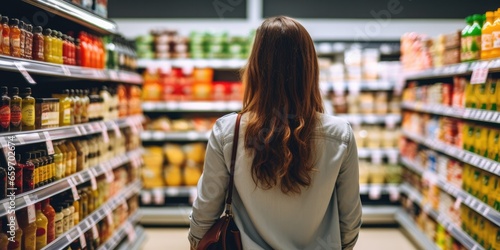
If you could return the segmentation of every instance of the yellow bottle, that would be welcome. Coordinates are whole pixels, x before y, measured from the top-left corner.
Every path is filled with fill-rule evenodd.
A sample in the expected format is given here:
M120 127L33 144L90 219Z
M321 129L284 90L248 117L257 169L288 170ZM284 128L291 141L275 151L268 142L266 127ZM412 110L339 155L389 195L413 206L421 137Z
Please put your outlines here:
M71 141L72 140L68 140L66 143L66 144L68 148L71 153L71 173L73 174L77 172L77 153L76 149L74 145Z
M481 50L481 59L489 59L491 55L491 50L493 46L492 27L493 22L494 24L494 12L490 11L489 11L485 13L486 19L486 21L483 26L482 28L481 43L482 43Z
M487 90L486 85L488 84L484 83L486 84L475 84L474 86L475 106L474 108L479 109L483 109L484 111L487 107L487 100L488 102L487 93L488 93ZM485 82L490 82L493 80L490 78Z
M478 126L476 127L475 136L475 153L479 155L487 157L487 145L489 128L487 128L482 126Z
M500 81L496 79L492 80L494 79L487 81L486 89L487 93L487 109L493 111L497 111L498 105L497 107L498 101L498 93L500 90L498 89L500 86L497 85L500 83Z
M36 227L37 225L36 234L36 250L40 250L47 245L47 234L48 220L46 216L42 213L41 206L41 202L35 204L36 210Z
M498 150L499 150L498 146L500 142L499 138L500 136L500 130L493 128L491 128L488 137L488 153L487 157L495 161L498 161Z
M63 155L60 149L60 143L58 143L54 145L54 156L55 174L54 173L55 180L57 180L61 179L65 176L64 169Z
M36 248L36 233L37 227L36 220L30 223L28 219L28 208L25 208L20 211L16 212L16 216L18 212L20 216L17 216L19 224L23 232L22 241L22 245L21 249L26 250L35 250Z
M74 212L74 224L77 225L80 221L80 205L78 200L76 200L73 202Z
M14 237L9 239L11 241L7 241L8 245L8 250L21 250L22 248L23 232L18 223L20 221L15 218L20 216L18 215L12 215L12 217L13 221L10 220L5 222L15 227L15 235ZM5 220L7 220L7 217L4 217ZM9 228L11 227L8 224ZM10 235L7 237L11 237Z
M6 250L8 245L9 245L9 236L2 230L4 222L4 218L0 219L0 249L2 250ZM5 224L7 224L6 222Z
M63 155L64 169L64 176L68 176L72 174L71 171L71 164L72 160L71 158L71 154L68 149L66 145L65 141L62 141L59 146L60 149Z
M494 22L491 26L492 34L493 44L489 58L496 58L500 57L500 15L498 11L498 10L494 12Z

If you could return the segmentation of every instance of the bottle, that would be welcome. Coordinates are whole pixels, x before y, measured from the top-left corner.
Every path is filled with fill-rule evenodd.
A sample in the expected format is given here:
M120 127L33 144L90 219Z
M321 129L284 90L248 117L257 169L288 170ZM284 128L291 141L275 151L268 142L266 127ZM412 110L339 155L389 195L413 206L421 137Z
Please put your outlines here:
M8 88L4 86L0 88L0 90L2 101L0 105L0 132L9 132L10 130L11 108L10 110L11 101L10 97L8 95Z
M97 89L93 87L92 92L89 96L90 103L89 108L89 120L90 122L102 120L102 110L101 99L99 95L97 93Z
M62 32L59 31L57 34L58 43L57 50L58 48L57 54L58 52L58 59L57 63L59 64L63 64L64 63L63 58L63 49L64 43L63 36Z
M56 213L54 209L51 205L50 203L50 199L45 199L47 200L42 201L42 211L45 216L46 216L47 220L47 244L48 244L55 240L56 231L55 230L55 219Z
M33 26L30 24L26 24L25 27L26 32L25 41L25 47L24 58L29 59L33 59L33 39L34 35L33 34Z
M40 151L35 151L35 158L36 156L35 163L35 167L37 164L38 161L38 179L39 187L46 185L46 169L45 160L43 159Z
M73 216L74 214L74 225L78 225L80 222L80 207L79 200L75 200L73 203L73 207L74 211Z
M41 182L40 179L40 162L35 152L31 152L29 156L30 161L33 163L34 167L33 177L34 183L34 188L36 188L40 187Z
M36 26L34 30L33 38L32 53L32 59L39 61L46 61L45 56L44 49L45 47L44 42L45 38L43 34L42 35L43 30L41 26Z
M19 88L14 86L11 90L11 101L10 110L11 114L10 123L10 131L21 131L22 129L22 124L21 120L22 116L22 99L19 95Z
M53 95L54 98L58 98L59 100L59 126L67 126L72 125L73 111L71 105L71 99L69 95L70 93L69 89L65 89L61 94Z
M27 87L22 94L23 99L22 104L22 129L23 131L27 131L34 130L35 128L35 100L31 95L31 88Z
M20 58L25 58L26 39L26 35L27 31L26 30L26 24L22 21L19 22L20 38L20 48L19 55L20 53Z
M81 44L80 39L76 39L75 44L75 65L80 66L82 66L81 57Z
M104 121L108 121L109 120L110 112L110 107L111 97L107 87L106 86L102 86L99 94L103 101L101 106L102 108L103 119Z
M35 176L34 178L35 172L35 166L32 160L32 154L30 153L26 153L22 156L23 164L23 191L27 192L33 190L35 187Z
M10 55L10 34L9 19L7 16L3 16L2 19L1 23L2 25L2 51L1 51L3 55L11 56Z
M490 52L490 59L500 57L500 13L498 10L494 12L494 21L491 27L492 33L492 40L493 38L492 44L493 44L492 48Z
M72 88L71 92L71 96L73 100L74 106L74 124L79 124L83 123L81 121L82 108L81 110L82 104L81 100L79 96L78 90L73 90Z
M71 124L77 124L76 115L78 111L75 106L76 105L74 95L74 91L72 88L70 91L69 98L71 110L72 115L71 120Z
M88 208L87 204L88 198L86 192L85 194L82 189L78 190L78 191L80 198L80 210L79 208L80 213L80 217L83 218L87 217L89 213L88 212Z
M14 227L15 229L15 234L14 241L9 241L7 249L10 250L21 250L23 238L23 232L18 223L19 220L17 220L17 215L13 214L15 215L12 215L13 219L18 222L16 222ZM7 217L4 217L5 220L7 220ZM4 223L7 224L7 223L8 222Z
M67 232L71 227L70 226L70 217L72 217L71 211L69 208L69 204L64 202L61 204L63 208L62 212L64 216L63 219L63 232Z
M87 149L82 141L83 140L74 140L73 143L77 151L77 170L78 172L88 168L88 167L85 156L89 153L86 151Z
M61 206L56 206L55 209L54 223L55 227L55 237L56 239L64 233L64 220L63 207Z
M54 30L53 29L50 35L50 36L52 40L52 45L51 49L52 61L54 63L58 63L59 61L59 46L58 31Z
M28 213L28 208L24 208L19 211L15 212L18 219L19 225L21 228L23 232L22 241L22 247L20 247L24 250L35 250L36 248L36 233L37 229L36 218L31 223L29 222Z
M55 180L59 180L63 178L64 178L65 174L64 167L65 162L64 164L63 154L60 149L60 142L57 142L54 146L54 154L55 174Z
M48 221L47 217L43 214L42 210L42 206L41 202L39 202L35 204L36 212L36 223L37 227L36 232L36 250L40 250L47 245L47 235Z
M23 171L25 167L26 166L22 163L22 159L21 154L16 154L15 176L14 185L15 189L15 194L18 195L22 193L23 193L23 183L24 179L23 175Z
M75 216L74 218L75 209L73 205L73 202L71 201L66 201L66 203L68 206L68 208L70 212L68 219L69 219L69 227L70 229L74 227L76 225L74 220Z
M63 154L64 160L62 161L66 163L64 165L65 167L64 176L69 176L72 174L71 171L72 160L71 156L72 156L70 151L68 149L65 141L61 141L61 142L59 145L59 147L61 151Z
M53 42L54 40L51 34L52 34L52 30L50 29L45 29L43 33L44 39L44 58L46 62L54 62L54 58L52 53L53 51Z
M466 27L462 30L461 35L461 62L468 61L470 57L469 48L470 50L469 28L470 29L473 23L473 16L467 16L465 20L466 20Z
M73 174L77 172L77 153L76 149L73 144L71 140L67 140L66 143L68 149L71 153L71 173Z
M468 48L469 54L470 52L468 59L470 61L478 60L480 59L481 47L481 36L483 17L484 16L476 14L472 16L473 23L469 29L468 34L469 47Z
M68 43L69 47L68 62L71 64L69 65L74 65L76 64L75 53L75 47L74 38L70 36L68 36Z
M90 102L88 95L88 90L86 89L84 90L79 90L80 98L82 103L81 110L82 108L81 115L81 122L84 123L88 123L89 121L89 115L88 110Z
M9 237L6 233L6 231L4 232L3 228L5 224L6 229L7 227L7 223L5 219L3 218L1 218L0 221L0 250L7 250L7 248L9 244Z
M8 194L7 192L8 188L7 169L2 166L0 166L0 200L6 199Z
M70 53L69 49L70 49L68 41L68 36L64 34L62 38L63 40L63 63L67 65L70 65L69 60L69 53Z
M21 31L19 28L19 19L10 19L10 39L9 37L10 43L10 55L14 57L21 57L21 52L20 54L21 48Z

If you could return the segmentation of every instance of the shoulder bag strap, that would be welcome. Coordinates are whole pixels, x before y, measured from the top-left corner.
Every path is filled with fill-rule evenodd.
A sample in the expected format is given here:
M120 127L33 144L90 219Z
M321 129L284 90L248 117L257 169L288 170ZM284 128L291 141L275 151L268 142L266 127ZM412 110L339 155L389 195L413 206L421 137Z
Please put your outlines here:
M232 215L231 205L232 203L232 195L234 187L234 173L236 158L237 149L238 145L240 122L242 114L238 113L235 126L233 138L233 144L231 158L230 171L230 175L229 182L227 188L228 189L226 201L226 212L225 210L226 215Z

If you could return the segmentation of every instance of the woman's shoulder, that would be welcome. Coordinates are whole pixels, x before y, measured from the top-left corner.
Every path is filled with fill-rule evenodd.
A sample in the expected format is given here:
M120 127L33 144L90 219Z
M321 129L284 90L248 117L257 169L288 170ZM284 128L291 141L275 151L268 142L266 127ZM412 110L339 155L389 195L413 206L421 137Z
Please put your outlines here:
M321 135L325 136L332 139L340 140L345 143L349 143L352 131L351 127L348 121L342 118L331 115L325 114L320 114L320 122L318 125L318 129Z

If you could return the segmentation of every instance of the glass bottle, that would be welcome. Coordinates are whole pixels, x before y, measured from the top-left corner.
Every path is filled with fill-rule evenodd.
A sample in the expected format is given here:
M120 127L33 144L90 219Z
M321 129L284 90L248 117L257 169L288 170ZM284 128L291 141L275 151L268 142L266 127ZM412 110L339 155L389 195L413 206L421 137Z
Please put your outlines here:
M43 214L42 210L42 206L41 202L39 202L35 204L36 214L36 223L37 227L36 234L36 250L40 250L47 245L47 233L48 221L47 217Z
M56 239L64 233L64 220L63 207L61 206L56 206L55 209L54 223L55 227L55 237Z
M73 216L74 214L74 225L77 225L80 221L80 209L79 200L75 200L73 203L73 207L74 211Z
M44 58L46 62L54 62L54 55L52 54L53 50L53 44L54 40L52 36L52 30L50 29L45 29L43 33L44 37Z
M58 52L57 50L58 55L58 59L57 63L59 64L63 64L64 63L63 58L63 49L64 43L63 36L62 32L59 31L57 34L58 44L58 48L57 46Z
M55 144L54 145L54 152L55 174L55 180L59 180L63 178L64 178L65 174L64 164L65 165L63 154L60 148L60 142L59 142Z
M22 157L23 163L23 191L27 192L28 191L33 190L35 187L34 176L35 172L35 166L32 160L32 154L28 152L29 153L25 153Z
M11 90L11 101L10 110L11 114L10 123L10 131L21 131L22 129L22 124L21 120L22 116L22 99L19 95L19 88L14 86Z
M69 60L68 62L69 56L69 49L70 49L68 41L68 36L64 34L62 37L63 43L63 47L63 64L68 65L70 65Z
M46 61L45 58L44 50L45 46L44 44L45 40L43 33L42 35L43 30L41 26L36 26L34 30L33 38L32 53L32 57L34 60L41 61Z
M34 38L33 31L33 26L30 24L26 24L25 27L26 32L25 41L25 47L24 58L29 59L33 59L33 36Z
M75 44L75 65L79 66L83 66L82 65L81 56L82 58L81 51L81 43L80 39L76 39Z
M22 249L25 250L35 250L36 248L36 234L37 228L36 219L30 223L29 221L28 214L28 208L25 208L15 212L18 219L18 222L20 227L23 232L22 239Z
M14 241L9 241L9 243L7 249L10 250L21 250L23 238L23 232L18 223L17 223L15 224L18 226L15 226L15 234ZM20 221L18 220L17 219L18 215L13 215L14 220L15 220L18 222ZM5 219L8 217L4 217Z
M67 140L66 143L67 147L71 153L71 159L72 157L71 164L71 173L73 174L77 172L77 153L76 149L71 140Z
M56 233L55 230L55 219L56 213L54 209L51 205L50 203L50 199L45 199L47 200L42 201L42 211L43 213L46 217L48 221L47 226L47 244L51 243L55 238Z
M22 104L22 130L25 131L34 130L35 128L35 100L31 95L31 88L27 87L22 94L23 99Z
M23 173L25 166L22 162L22 159L21 154L16 154L16 158L15 173L14 187L16 188L15 193L17 195L23 193L23 182L24 180Z
M62 93L57 95L53 95L54 98L58 98L59 100L59 126L67 126L72 125L72 118L73 114L71 104L71 100L69 96L70 92L68 89L66 89L62 91Z
M74 104L74 120L75 124L80 124L82 123L81 119L82 113L82 104L81 99L80 99L78 90L73 90L72 88L71 93L71 94Z
M19 27L18 25L20 32L20 44L19 49L20 47L19 56L21 58L25 58L25 51L26 33L27 33L26 29L26 25L23 21L19 21Z
M69 204L64 202L61 204L63 208L62 212L64 217L63 218L63 232L67 232L71 227L70 226L70 220L71 212L69 208Z
M61 142L59 145L59 147L61 151L63 154L64 160L62 161L66 163L64 165L65 167L64 176L68 176L72 174L71 171L71 166L72 162L71 153L68 149L66 145L65 141L61 141Z
M21 31L19 27L19 19L14 18L10 20L10 39L9 37L10 43L10 55L14 57L21 57L21 52L20 54L21 48Z
M79 90L79 94L81 102L82 102L81 111L81 122L84 123L88 123L89 121L88 106L89 108L90 101L88 97L88 90Z
M3 55L11 56L10 55L10 34L9 19L7 16L3 16L2 19L1 23L2 25L2 44L1 51Z
M4 86L0 88L1 98L2 99L0 105L0 132L9 132L10 130L11 108L10 110L11 101L10 97L8 95L8 88Z

